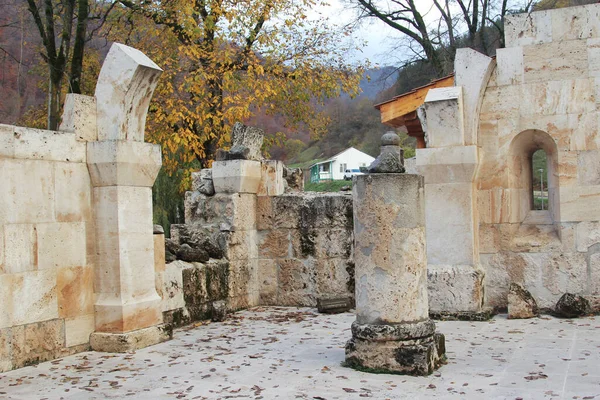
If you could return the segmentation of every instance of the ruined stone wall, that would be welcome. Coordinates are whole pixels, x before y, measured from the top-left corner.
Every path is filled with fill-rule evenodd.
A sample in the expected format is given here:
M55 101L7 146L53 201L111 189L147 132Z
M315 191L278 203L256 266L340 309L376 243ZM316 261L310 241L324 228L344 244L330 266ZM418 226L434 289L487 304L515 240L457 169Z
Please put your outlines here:
M281 168L270 168L274 163L266 160L260 186L260 195L245 193L219 193L209 196L200 193L196 187L185 195L185 225L171 225L172 239L167 241L167 248L174 246L173 253L179 253L178 257L168 254L165 270L158 272L157 287L163 298L163 310L167 320L180 324L212 317L216 302L224 302L229 311L260 305L315 306L319 297L354 297L354 273L352 231L352 197L348 194L323 194L298 192L269 196L268 193L282 193L282 189L277 190ZM199 251L193 255L202 259L193 260L180 251L185 244Z
M48 131L0 125L0 367L2 371L84 350L89 347L89 334L94 331L94 299L93 280L95 232L92 211L92 188L86 162L86 140L74 133Z
M267 305L298 306L315 306L318 297L339 297L344 296L354 298L354 281L352 197L348 194L294 193L278 196L259 196L257 202L257 213L258 273L260 289L260 304Z
M600 293L600 150L598 130L600 51L600 4L509 16L506 23L506 48L498 50L496 67L487 86L479 116L478 142L480 163L476 178L480 260L486 275L486 305L505 308L509 283L518 282L531 292L542 308L551 308L565 291L580 294L594 301ZM529 157L537 149L545 150L549 159L549 211L531 211L531 170Z

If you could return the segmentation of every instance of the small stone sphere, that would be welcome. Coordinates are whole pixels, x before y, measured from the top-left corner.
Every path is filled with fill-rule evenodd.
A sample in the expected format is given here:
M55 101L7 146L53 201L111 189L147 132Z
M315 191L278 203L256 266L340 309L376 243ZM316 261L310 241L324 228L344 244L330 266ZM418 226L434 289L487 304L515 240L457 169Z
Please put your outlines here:
M381 141L381 145L384 146L391 146L389 145L395 146L399 146L400 144L400 138L396 133L392 131L388 131L382 136Z

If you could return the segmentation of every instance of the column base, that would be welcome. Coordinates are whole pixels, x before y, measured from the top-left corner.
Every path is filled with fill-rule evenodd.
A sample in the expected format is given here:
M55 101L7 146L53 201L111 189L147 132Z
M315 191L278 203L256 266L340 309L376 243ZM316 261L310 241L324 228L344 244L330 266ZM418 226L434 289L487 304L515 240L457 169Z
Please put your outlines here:
M359 325L354 323L352 327L353 335L352 339L348 341L345 348L346 358L345 365L352 368L366 372L414 375L419 376L429 375L446 362L445 349L445 338L443 334L435 333L435 326L432 320L415 324L381 325ZM410 333L424 334L425 336L409 338Z
M115 333L95 332L90 335L90 345L92 350L101 352L120 353L130 352L166 341L172 339L172 326L168 324L162 324L154 326L124 333Z

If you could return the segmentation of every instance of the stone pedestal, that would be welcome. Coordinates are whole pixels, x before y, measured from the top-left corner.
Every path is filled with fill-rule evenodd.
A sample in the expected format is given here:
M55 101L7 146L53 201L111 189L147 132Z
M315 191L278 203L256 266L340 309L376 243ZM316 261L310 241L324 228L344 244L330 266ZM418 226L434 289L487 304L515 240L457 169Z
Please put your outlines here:
M435 332L435 323L428 318L427 275L427 260L425 246L424 185L423 176L387 173L355 176L353 184L355 252L356 320L352 327L352 338L346 346L346 362L348 366L369 371L421 375L428 375L445 360L444 336Z

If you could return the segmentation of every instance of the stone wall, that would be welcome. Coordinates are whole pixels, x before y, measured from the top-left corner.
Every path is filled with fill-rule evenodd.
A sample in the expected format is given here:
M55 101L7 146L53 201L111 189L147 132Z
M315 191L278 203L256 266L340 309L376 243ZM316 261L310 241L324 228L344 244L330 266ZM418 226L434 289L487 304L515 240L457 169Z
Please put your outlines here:
M74 133L45 131L4 125L0 125L0 217L0 328L0 372L40 361L51 359L87 348L90 334L94 329L93 273L95 249L95 239L90 178L86 163L86 143Z
M155 259L152 229L151 188L161 165L160 146L143 142L147 106L162 70L138 50L113 43L101 70L95 96L68 95L59 132L0 125L0 372L89 349L114 352L129 351L168 339L170 330L164 326L154 277Z
M531 292L542 308L551 308L564 292L582 294L594 302L600 294L600 137L598 133L599 102L600 5L590 5L507 17L506 26L506 48L497 51L497 64L487 85L479 117L478 145L480 162L476 183L478 191L477 202L479 217L479 246L482 266L486 271L486 303L500 309L506 306L508 287L511 282L520 283ZM548 156L549 211L531 211L531 153L542 148Z
M257 202L257 215L260 303L264 305L300 306L315 306L319 297L354 297L354 279L352 197L347 194L299 193L271 197L259 196Z
M325 194L294 192L284 194L283 167L280 162L262 161L260 184L256 193L219 193L204 196L197 188L185 194L185 225L171 225L172 242L168 241L167 246L188 246L207 250L203 260L189 261L177 260L168 262L157 286L163 295L163 311L168 319L180 324L211 317L216 301L225 301L229 311L258 305L315 306L319 297L354 297L354 273L352 231L352 197L348 194Z

